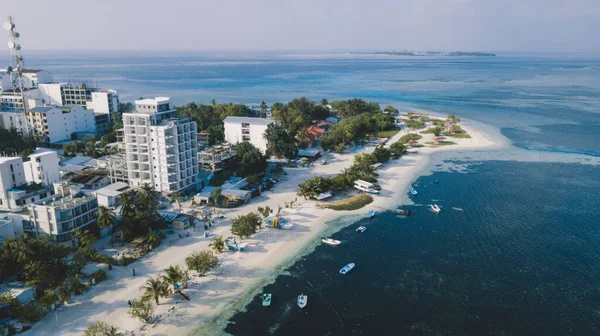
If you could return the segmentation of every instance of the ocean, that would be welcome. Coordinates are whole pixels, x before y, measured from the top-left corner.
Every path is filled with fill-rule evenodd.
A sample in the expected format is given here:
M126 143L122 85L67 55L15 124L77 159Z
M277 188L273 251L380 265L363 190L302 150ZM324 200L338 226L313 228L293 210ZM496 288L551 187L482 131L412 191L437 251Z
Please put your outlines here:
M398 204L415 214L405 219L383 211L371 221L362 220L332 235L344 243L336 248L320 246L298 260L263 290L273 293L273 305L266 310L261 307L258 296L222 326L232 335L497 335L598 335L600 319L600 241L597 216L600 174L597 163L600 156L600 54L520 54L498 53L498 57L392 57L331 53L263 53L53 52L49 53L24 53L28 67L50 70L58 81L91 81L119 91L122 102L150 96L170 96L177 105L193 101L201 103L220 102L251 103L287 101L303 95L313 100L358 98L394 106L403 111L426 111L454 115L485 124L505 135L514 147L489 155L482 153L462 153L460 161L448 160L414 182L420 193L411 205ZM308 306L302 312L294 305L297 294L309 294ZM352 261L357 267L347 276L338 275L339 268ZM433 202L443 207L439 217L424 206ZM360 223L370 227L362 236L353 231Z

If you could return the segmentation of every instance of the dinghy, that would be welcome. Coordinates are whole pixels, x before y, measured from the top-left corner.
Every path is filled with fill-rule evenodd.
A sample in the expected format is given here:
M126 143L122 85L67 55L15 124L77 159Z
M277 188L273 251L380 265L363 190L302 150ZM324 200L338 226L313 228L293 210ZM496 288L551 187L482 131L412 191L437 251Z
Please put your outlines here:
M340 269L339 273L343 275L345 275L351 271L355 266L355 264L354 263L350 263L346 265L341 269Z
M330 238L322 238L322 243L329 245L336 246L341 244L341 241Z
M300 294L297 299L297 304L300 308L304 308L307 304L307 295L301 294Z
M416 196L418 193L413 187L410 191L411 194Z
M433 211L437 214L439 214L441 210L440 207L436 204L432 204L431 207L432 211Z

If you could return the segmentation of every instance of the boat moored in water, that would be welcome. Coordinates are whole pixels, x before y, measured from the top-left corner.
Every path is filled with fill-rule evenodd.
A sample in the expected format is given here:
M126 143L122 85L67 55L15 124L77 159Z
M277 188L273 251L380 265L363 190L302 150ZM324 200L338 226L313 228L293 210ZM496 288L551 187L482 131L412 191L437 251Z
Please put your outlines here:
M300 294L297 299L297 304L300 308L304 308L307 304L307 299L308 299L307 295L301 294Z
M350 263L346 265L341 269L340 269L339 273L343 275L345 275L351 271L355 266L355 263Z
M372 218L376 215L375 211L371 210L368 212L368 217L371 218Z
M262 295L262 305L265 307L271 306L272 294L268 293L266 293Z
M441 208L436 204L432 204L431 207L432 211L433 211L437 214L439 214L441 210Z
M413 187L410 191L410 195L411 194L416 196L418 194L417 189L416 191Z
M356 232L361 233L363 233L367 228L364 226L359 226L356 230Z
M321 239L322 243L329 245L336 246L341 244L341 241L330 238L323 238Z

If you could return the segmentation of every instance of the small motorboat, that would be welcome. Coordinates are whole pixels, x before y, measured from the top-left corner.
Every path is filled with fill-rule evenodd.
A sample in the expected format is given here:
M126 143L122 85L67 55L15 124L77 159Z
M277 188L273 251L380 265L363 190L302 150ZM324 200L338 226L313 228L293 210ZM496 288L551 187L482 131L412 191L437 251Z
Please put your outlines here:
M307 304L307 299L308 299L307 295L301 294L300 294L297 299L297 304L300 308L304 308Z
M355 264L354 263L350 263L346 265L341 269L340 269L339 273L343 275L345 275L351 271L355 266Z
M431 207L432 211L433 211L437 214L439 214L441 210L440 207L436 204L432 204Z
M364 226L359 226L356 230L356 232L361 233L363 233L367 228Z
M372 218L376 215L375 211L371 210L368 212L368 217L371 218Z
M272 295L273 294L267 293L262 295L262 306L267 307L271 305Z
M418 193L413 187L410 191L410 195L411 194L416 196Z
M341 244L341 241L330 238L322 238L322 243L329 245L336 246Z
M439 184L439 181L437 179L432 183L436 184Z

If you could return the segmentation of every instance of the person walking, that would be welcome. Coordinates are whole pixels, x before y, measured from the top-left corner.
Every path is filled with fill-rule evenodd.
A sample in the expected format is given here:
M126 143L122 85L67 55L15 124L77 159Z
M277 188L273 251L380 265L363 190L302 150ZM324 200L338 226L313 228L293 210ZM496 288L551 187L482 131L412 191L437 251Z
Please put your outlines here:
M132 270L132 276L136 276L136 272L134 267Z

